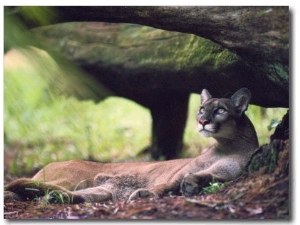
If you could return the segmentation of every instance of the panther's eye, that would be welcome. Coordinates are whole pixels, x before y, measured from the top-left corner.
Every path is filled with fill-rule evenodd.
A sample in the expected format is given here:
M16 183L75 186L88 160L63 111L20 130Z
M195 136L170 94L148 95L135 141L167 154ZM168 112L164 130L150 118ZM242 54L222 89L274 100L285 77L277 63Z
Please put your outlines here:
M223 108L221 107L217 109L217 113L219 114L223 114L226 110Z
M204 113L205 109L206 108L202 107L199 109L199 113L202 113L200 114Z

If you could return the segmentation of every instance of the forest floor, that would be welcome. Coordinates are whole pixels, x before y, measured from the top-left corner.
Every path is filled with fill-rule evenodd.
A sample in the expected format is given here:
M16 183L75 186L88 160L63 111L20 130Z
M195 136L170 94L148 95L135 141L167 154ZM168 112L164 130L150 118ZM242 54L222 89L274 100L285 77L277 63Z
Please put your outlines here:
M32 201L22 202L14 201L4 203L4 219L90 219L121 220L144 219L150 220L154 219L167 220L206 220L211 219L215 220L222 219L266 219L291 220L291 201L289 175L289 144L287 142L278 154L277 165L275 169L270 173L267 167L262 167L258 171L244 175L238 179L229 183L222 189L216 193L212 194L202 194L194 197L172 196L167 196L157 199L152 198L138 199L128 202L124 200L103 202L99 203L86 203L71 205L66 204L62 205L53 205ZM10 178L5 178L5 183L10 182Z

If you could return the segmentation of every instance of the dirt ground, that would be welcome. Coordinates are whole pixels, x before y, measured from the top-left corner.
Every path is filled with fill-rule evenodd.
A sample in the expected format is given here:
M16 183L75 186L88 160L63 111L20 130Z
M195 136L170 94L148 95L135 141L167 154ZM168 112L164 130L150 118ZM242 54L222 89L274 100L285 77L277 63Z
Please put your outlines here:
M246 173L240 178L229 183L221 190L214 194L203 194L189 198L181 196L167 196L157 199L151 198L143 199L139 199L129 202L123 200L112 202L112 201L97 203L87 203L71 205L53 205L37 202L30 201L26 202L8 202L4 204L4 219L94 219L117 220L148 219L178 220L229 219L270 219L287 220L291 219L291 212L289 172L289 141L287 141L267 146L255 157L265 161L257 161L260 165L258 168L252 167L254 171ZM266 160L270 154L270 150L276 148L276 167L270 168L270 161ZM5 182L9 182L6 178Z

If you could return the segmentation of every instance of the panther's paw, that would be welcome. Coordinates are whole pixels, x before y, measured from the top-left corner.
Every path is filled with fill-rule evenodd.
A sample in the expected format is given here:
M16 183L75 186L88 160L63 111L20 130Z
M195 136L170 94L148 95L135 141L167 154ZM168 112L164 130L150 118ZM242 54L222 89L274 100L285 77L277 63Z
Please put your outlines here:
M151 191L150 190L141 188L142 189L138 189L131 194L128 200L130 201L138 198L143 198L158 197L158 195Z
M183 179L183 181L181 183L181 191L184 196L190 196L198 194L200 192L200 188L198 184L198 180L196 176L192 174L187 174Z

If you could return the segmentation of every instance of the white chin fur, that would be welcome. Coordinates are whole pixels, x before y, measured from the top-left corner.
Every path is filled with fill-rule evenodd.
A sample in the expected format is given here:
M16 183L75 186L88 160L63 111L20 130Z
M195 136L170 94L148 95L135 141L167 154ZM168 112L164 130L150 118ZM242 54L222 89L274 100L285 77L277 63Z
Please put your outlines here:
M201 124L198 124L198 129L199 133L200 133L205 137L212 137L214 133L213 132L209 130L209 128L213 128L208 125L205 126L205 130Z
M209 131L203 129L199 131L204 137L212 137L213 135L213 133Z

